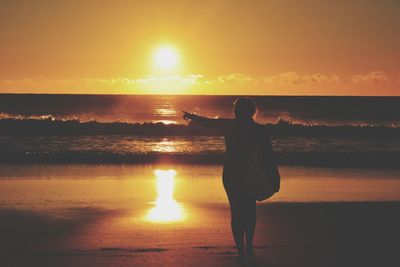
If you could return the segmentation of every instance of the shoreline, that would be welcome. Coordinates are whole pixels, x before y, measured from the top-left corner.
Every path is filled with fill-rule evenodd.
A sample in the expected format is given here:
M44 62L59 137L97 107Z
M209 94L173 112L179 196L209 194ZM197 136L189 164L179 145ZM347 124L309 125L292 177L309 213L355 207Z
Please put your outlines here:
M144 164L185 164L189 165L193 164L204 165L219 165L223 164L225 155L221 153L154 153L140 154L132 153L118 154L110 152L92 151L87 151L77 152L73 151L59 152L0 152L0 166L6 164L108 164L112 165L125 164L139 165ZM400 169L400 151L392 151L390 152L373 152L369 153L361 152L299 152L283 153L275 152L276 161L279 166L315 167L332 168L352 168L375 169Z

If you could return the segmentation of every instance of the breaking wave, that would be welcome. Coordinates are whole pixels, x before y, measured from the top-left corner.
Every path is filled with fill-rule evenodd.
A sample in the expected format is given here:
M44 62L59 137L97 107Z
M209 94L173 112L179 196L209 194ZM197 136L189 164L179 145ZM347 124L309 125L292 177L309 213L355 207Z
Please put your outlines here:
M114 121L116 122L81 121L78 119L57 119L51 115L29 116L0 114L0 135L5 136L36 136L59 135L138 135L161 136L209 135L216 135L215 131L207 129L191 124L187 125L183 124L167 124L163 122L146 122L140 123L124 122ZM296 122L284 118L280 118L274 123L267 123L263 125L268 129L271 136L285 136L342 137L400 137L400 127L396 125L387 126L383 125L367 125L363 124L345 125L333 125L302 123Z

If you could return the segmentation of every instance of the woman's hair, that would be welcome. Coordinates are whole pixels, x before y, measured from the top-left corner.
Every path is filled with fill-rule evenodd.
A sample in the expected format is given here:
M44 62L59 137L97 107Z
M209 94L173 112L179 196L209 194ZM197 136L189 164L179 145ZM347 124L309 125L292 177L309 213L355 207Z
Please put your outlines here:
M256 113L256 106L255 102L251 99L246 97L240 97L235 100L234 105L234 113L236 118L247 119L253 118L253 117Z

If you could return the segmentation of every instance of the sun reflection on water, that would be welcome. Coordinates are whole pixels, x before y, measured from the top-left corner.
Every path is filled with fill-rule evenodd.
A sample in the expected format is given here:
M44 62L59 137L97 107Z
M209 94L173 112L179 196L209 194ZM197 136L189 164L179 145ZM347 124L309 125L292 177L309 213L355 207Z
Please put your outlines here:
M175 114L177 113L176 110L171 106L165 106L167 107L159 108L155 109L154 113L158 115L169 116L177 115Z
M162 141L158 142L153 146L152 150L155 152L176 152L176 142L169 140L166 138L165 137ZM158 174L156 172L159 170L156 170L155 173L158 178Z
M181 204L176 201L173 196L174 188L174 179L176 174L176 170L158 170L158 169L154 171L157 179L157 188L158 196L155 202L155 206L147 213L146 219L153 222L164 223L174 222L183 220L185 217L184 210Z

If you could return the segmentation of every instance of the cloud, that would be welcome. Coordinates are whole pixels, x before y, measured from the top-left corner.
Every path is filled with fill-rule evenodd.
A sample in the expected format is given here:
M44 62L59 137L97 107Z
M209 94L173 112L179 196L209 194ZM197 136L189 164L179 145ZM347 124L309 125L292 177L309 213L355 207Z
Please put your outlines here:
M217 80L218 82L223 84L226 83L239 83L243 84L253 82L254 80L253 78L247 75L238 73L233 73L231 74L218 76Z
M325 82L332 83L336 83L340 82L339 76L335 74L323 74L319 73L309 74L302 74L295 72L292 71L270 76L263 78L263 82L268 84L277 85L297 85L307 83L320 83Z
M167 83L175 82L180 83L186 85L193 85L197 83L199 79L203 78L203 76L199 74L190 74L188 75L180 76L182 75L161 76L151 76L144 78L140 78L133 80L135 84L136 83L141 84L162 83L166 82Z
M389 80L389 77L385 72L381 71L375 71L368 73L364 74L360 74L352 75L350 78L351 81L355 83L374 82L376 83L385 82Z
M199 74L190 74L182 76L180 75L158 76L150 76L141 78L121 77L105 79L97 78L89 78L81 80L86 84L113 84L132 85L136 84L141 85L155 84L172 83L178 83L184 85L193 85L197 83L199 79L203 78L203 76Z
M126 92L148 92L163 93L167 90L174 92L184 92L189 89L193 92L204 92L217 90L222 92L236 90L267 90L287 88L295 90L326 87L333 88L339 85L343 88L343 86L351 86L355 83L359 84L392 82L394 84L400 83L400 74L398 73L390 76L386 73L382 71L375 71L367 73L352 74L345 76L341 76L331 73L303 73L292 71L288 71L277 74L266 76L253 76L242 73L231 73L214 76L204 76L200 74L171 75L157 76L135 77L124 76L103 78L89 77L85 78L69 77L54 78L41 75L33 77L25 77L14 79L4 79L0 80L0 85L4 85L12 88L66 88L66 90L79 90L82 88L85 90L120 90Z

